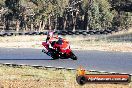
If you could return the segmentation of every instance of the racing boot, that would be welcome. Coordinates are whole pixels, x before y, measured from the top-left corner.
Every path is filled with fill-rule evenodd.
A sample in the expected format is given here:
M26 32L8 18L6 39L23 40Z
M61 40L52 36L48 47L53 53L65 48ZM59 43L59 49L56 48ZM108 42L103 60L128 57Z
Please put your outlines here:
M45 53L49 56L51 56L51 52L50 53L49 51Z
M44 52L44 49L42 49L42 52Z

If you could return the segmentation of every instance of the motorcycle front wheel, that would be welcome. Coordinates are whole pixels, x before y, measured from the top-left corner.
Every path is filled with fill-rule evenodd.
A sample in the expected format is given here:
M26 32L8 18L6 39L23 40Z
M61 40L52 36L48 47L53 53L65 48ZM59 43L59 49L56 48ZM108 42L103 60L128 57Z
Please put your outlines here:
M77 58L73 52L71 52L71 57L69 57L73 60L77 60Z

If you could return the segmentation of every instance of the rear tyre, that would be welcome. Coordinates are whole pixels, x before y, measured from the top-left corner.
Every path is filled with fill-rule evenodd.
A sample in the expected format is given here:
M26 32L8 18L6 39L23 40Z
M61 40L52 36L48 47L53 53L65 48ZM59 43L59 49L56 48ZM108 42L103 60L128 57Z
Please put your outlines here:
M50 56L54 59L53 60L59 59L59 57L55 51L51 53L53 54Z
M69 57L73 60L77 60L77 58L74 53L71 52L71 57Z
M59 57L57 56L52 56L53 61L54 60L59 59Z

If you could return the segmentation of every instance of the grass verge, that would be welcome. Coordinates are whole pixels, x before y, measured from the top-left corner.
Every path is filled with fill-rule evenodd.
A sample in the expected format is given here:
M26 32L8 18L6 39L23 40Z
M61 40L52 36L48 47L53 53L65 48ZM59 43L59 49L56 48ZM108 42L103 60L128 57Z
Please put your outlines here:
M82 86L81 86L76 83L76 71L68 70L64 69L60 69L50 68L49 69L45 68L36 68L28 66L16 66L14 67L10 66L0 65L0 88L64 88L62 87L67 88L130 88L132 87L132 83L128 84L113 84L107 83L103 84L99 83L86 84ZM93 72L89 72L89 74L93 74Z

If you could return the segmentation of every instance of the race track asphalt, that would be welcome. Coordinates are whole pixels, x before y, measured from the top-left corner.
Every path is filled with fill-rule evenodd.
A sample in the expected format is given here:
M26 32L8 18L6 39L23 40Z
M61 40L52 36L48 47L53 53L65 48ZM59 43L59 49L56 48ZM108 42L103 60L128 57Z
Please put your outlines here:
M110 72L127 73L132 74L132 53L130 52L115 52L97 51L79 50L75 50L73 51L78 58L77 62L70 59L65 59L51 60L51 58L45 54L41 52L41 49L23 48L0 48L0 63L5 63L20 64L33 65L50 66L60 67L71 68L78 68L80 65L84 67L85 69L90 70L105 71Z

